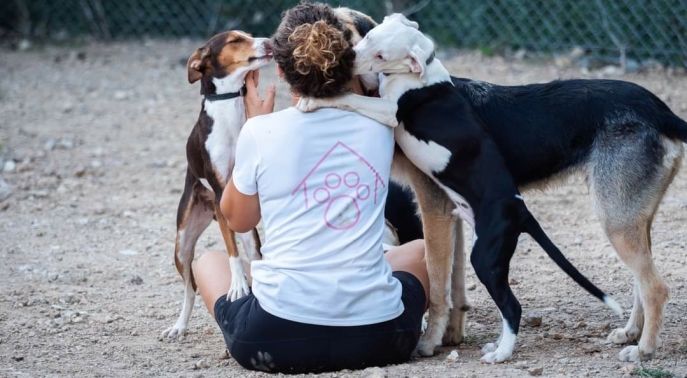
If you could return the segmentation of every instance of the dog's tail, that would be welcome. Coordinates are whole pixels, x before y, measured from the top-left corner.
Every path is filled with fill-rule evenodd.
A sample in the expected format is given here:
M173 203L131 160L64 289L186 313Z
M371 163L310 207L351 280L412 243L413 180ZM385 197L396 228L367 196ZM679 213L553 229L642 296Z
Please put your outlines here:
M645 90L653 101L656 111L660 112L661 117L658 126L659 131L667 136L667 137L680 140L684 143L687 143L687 122L675 114L666 103L662 101L659 97L647 90ZM649 119L654 119L653 115L646 118Z
M529 212L524 222L524 229L545 251L550 258L570 277L579 285L595 297L603 302L614 312L620 316L622 316L623 311L620 305L610 296L605 293L591 282L581 273L577 269L563 254L549 238L534 217Z
M664 121L662 125L663 131L668 137L680 139L683 143L687 143L687 122L680 118L676 115L671 112L664 117Z

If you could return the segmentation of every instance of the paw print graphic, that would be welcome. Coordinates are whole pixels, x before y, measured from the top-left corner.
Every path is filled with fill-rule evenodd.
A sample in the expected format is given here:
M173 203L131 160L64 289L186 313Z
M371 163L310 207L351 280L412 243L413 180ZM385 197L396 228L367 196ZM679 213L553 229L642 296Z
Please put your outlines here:
M385 182L374 167L360 154L342 142L337 142L317 163L292 191L292 195L303 194L304 204L306 209L312 206L322 207L324 223L328 228L335 230L347 230L359 223L361 219L361 204L369 200L377 203L380 190L385 187ZM330 168L322 165L335 153L352 156L357 162L357 169L349 171Z
M325 206L324 219L327 226L333 229L342 230L348 229L356 225L360 219L360 210L359 201L364 201L370 198L371 189L369 185L361 183L360 176L357 172L349 172L343 175L335 173L330 173L325 176L323 185L314 190L313 197L316 202Z

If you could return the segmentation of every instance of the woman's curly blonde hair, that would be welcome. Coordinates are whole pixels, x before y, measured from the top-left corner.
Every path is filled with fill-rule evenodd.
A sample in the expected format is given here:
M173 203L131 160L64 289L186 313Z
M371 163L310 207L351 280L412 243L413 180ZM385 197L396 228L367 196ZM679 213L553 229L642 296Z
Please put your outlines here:
M324 85L332 84L334 81L333 69L337 66L339 61L345 50L349 48L349 44L345 39L342 32L334 27L330 26L324 21L320 20L312 24L308 23L300 25L294 29L292 33L288 38L289 42L296 46L293 52L294 63L294 69L299 73L303 75L309 75L313 69L321 71L323 75L327 80Z
M295 91L304 96L313 97L331 97L343 93L346 89L346 85L352 78L353 65L355 57L350 41L351 31L345 28L334 12L328 5L319 3L310 4L304 3L288 10L284 14L280 25L272 39L275 60L285 74L285 78Z

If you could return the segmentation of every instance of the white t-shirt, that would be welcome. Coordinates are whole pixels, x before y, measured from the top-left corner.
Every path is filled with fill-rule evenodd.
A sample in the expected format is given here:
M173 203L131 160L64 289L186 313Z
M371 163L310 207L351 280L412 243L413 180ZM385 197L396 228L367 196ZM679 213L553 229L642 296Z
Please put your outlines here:
M232 177L236 189L247 195L258 193L264 230L263 259L252 262L251 270L253 282L252 291L264 309L273 315L289 320L318 325L345 326L372 324L393 319L403 312L400 283L391 275L391 268L383 256L382 241L384 226L384 210L394 143L392 129L356 113L330 108L321 109L311 113L303 113L292 107L281 111L249 119L243 127L237 142L236 162Z

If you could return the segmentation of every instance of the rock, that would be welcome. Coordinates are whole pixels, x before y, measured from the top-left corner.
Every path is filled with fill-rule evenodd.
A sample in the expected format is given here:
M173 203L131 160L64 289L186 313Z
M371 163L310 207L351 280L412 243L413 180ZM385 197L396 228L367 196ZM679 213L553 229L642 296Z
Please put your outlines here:
M62 138L56 143L55 148L66 150L69 150L75 147L75 142L71 139L66 138Z
M632 376L636 369L636 365L632 363L622 366L620 370L620 371L623 376Z
M143 279L139 276L135 276L129 280L129 283L136 285L140 285L143 284Z
M13 360L19 362L24 360L24 356L16 355L12 357Z
M524 49L520 49L516 51L513 57L515 57L513 58L520 61L522 60L526 57L527 53L528 52Z
M458 360L459 356L457 350L452 350L445 359L450 362L455 362Z
M205 359L201 359L194 363L194 369L197 370L202 369L206 369L210 367L210 365Z
M66 114L73 112L74 106L72 103L67 102L67 103L62 104L62 112Z
M607 65L600 70L600 73L604 76L618 76L622 74L622 72L621 68L613 65Z
M12 195L13 191L12 187L1 177L0 178L0 202L4 201Z
M129 98L129 96L128 92L122 90L118 90L114 92L114 99L120 101L125 100Z
M228 350L226 348L220 356L219 355L219 360L226 360L231 358L231 356Z
M583 351L588 354L591 354L601 352L601 348L599 345L589 343L591 344L586 344L582 346Z
M21 39L23 40L20 40L17 46L18 50L20 51L24 51L29 50L32 46L32 44L30 40L26 39Z
M363 376L367 378L384 378L387 376L386 373L383 368L377 367L371 367L373 368L368 368L363 371Z
M57 141L56 140L51 138L52 139L48 139L44 144L43 148L48 151L50 151L54 149L56 145Z
M528 373L532 376L541 376L543 373L543 367L534 367L529 369L528 368Z
M3 166L3 172L7 173L11 173L16 171L16 164L13 160L9 160L5 162Z
M542 324L542 317L539 313L531 312L526 315L524 319L525 323L526 324L532 327L540 327Z
M131 256L138 255L138 252L134 250L130 249L124 249L119 251L119 254L126 256Z
M86 167L82 166L78 166L74 171L74 176L78 178L79 178L83 177L86 173L87 171Z

